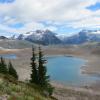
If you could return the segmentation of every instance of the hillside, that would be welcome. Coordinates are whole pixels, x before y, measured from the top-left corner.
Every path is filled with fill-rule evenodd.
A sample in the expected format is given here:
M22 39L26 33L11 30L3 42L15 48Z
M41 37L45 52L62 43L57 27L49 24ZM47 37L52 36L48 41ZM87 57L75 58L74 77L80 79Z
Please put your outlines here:
M21 82L14 80L12 77L3 75L0 74L0 100L57 100L52 98L54 97L51 97L51 98L44 95L42 90L36 86L35 85L31 85Z
M24 40L0 40L0 47L10 49L17 49L28 48L32 47L33 44L35 45L35 44Z
M89 42L87 43L83 43L85 44L78 46L81 48L87 50L87 52L90 52L91 54L98 55L99 57L100 53L100 42Z
M96 42L89 43L86 43L82 45L63 45L59 46L55 45L49 46L43 46L43 48L44 54L49 55L61 55L70 54L79 57L81 57L89 61L89 64L85 69L83 68L82 67L83 71L86 70L86 72L83 72L87 74L87 73L91 74L91 72L94 76L94 72L97 76L100 71L100 60L99 62L100 57L97 55L100 54L100 43ZM7 95L9 98L9 94L11 98L10 100L14 100L12 98L14 95L17 99L15 100L51 100L53 99L48 98L48 99L46 98L42 95L40 90L35 86L33 86L33 88L25 83L19 82L16 84L12 82L7 81L6 83L7 79L5 81L1 75L0 82L0 93L1 97ZM61 85L57 84L54 83L53 85L55 88L53 96L57 98L59 100L67 100L66 98L68 98L68 100L96 100L100 100L100 85L99 82L97 86L97 83L95 88L94 85L89 87L90 86L86 86L81 88L64 86L62 87ZM15 60L12 60L12 62L16 69L20 77L19 77L21 81L25 79L28 79L30 71L28 70L31 69L27 67L30 63L30 59L29 61L31 54L31 48L28 48L24 49L19 49L19 51L13 53L19 58ZM40 98L38 99L37 99L37 94ZM35 99L31 98L32 97L36 97ZM21 39L20 43L22 41ZM5 84L8 83L10 84ZM29 41L28 43L30 43ZM3 79L3 81L1 80ZM25 91L26 89L26 93ZM34 92L35 90L35 94ZM26 52L28 53L25 53ZM23 74L24 73L26 74ZM93 88L95 89L92 89Z

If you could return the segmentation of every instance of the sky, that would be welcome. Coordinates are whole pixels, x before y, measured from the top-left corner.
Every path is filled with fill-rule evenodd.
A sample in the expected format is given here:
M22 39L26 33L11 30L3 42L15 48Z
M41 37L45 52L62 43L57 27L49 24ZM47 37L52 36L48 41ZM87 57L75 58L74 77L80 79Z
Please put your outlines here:
M100 29L100 0L0 0L0 35L5 35L7 36L15 34L23 34L27 32L32 31L39 29L45 30L48 29L56 33L63 34L65 34L69 36L74 34L83 29Z

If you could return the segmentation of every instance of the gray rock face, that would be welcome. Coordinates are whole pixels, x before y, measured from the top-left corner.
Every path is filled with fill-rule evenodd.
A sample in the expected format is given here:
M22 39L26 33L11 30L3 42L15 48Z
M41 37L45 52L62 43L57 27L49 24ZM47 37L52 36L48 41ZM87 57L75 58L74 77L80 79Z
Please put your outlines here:
M67 37L62 41L66 44L81 44L87 42L100 42L100 31L94 30L83 30L81 31L77 34L70 37Z
M39 30L35 31L28 32L25 34L20 34L17 39L20 40L25 40L30 41L36 43L38 43L46 45L53 44L60 44L62 41L56 37L55 33L52 32L48 30L42 31L43 30Z

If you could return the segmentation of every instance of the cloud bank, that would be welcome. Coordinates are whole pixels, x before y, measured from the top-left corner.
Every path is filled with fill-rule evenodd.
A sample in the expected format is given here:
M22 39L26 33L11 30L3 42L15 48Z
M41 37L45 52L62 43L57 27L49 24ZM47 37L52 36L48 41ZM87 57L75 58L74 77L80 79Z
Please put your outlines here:
M100 3L100 0L13 0L13 2L6 2L0 3L0 34L4 32L5 33L25 33L28 31L30 31L38 29L50 29L56 32L59 32L59 28L63 26L63 27L67 28L65 30L69 27L73 29L90 28L100 28L100 9L93 11L90 9L88 9L86 8L92 5L95 5L96 3Z

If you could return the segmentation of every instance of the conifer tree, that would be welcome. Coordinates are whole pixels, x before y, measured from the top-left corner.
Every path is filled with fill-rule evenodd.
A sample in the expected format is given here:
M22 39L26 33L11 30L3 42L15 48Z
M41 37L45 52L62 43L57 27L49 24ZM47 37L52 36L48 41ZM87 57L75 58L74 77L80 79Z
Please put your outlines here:
M38 71L36 61L36 56L35 51L33 46L32 49L32 53L31 62L31 66L32 72L30 78L31 76L30 82L33 83L38 84Z
M17 73L12 64L10 60L9 62L8 67L8 74L12 76L16 79L18 80L18 76Z
M41 48L39 46L39 59L38 64L39 62L38 70L39 84L41 87L47 87L47 86L49 83L48 84L49 80L49 76L46 75L47 71L46 66L45 67L46 60L44 58Z
M2 56L0 59L0 73L5 74L9 73L8 72L7 66L4 59L3 58Z
M38 62L37 59L34 48L32 46L32 51L31 64L32 72L30 77L31 79L30 78L30 83L34 83L41 87L44 91L48 92L49 95L52 95L54 89L49 82L49 76L45 75L47 74L47 70L45 65L46 61L42 52L41 48L39 46L38 60ZM37 63L35 62L37 61Z

